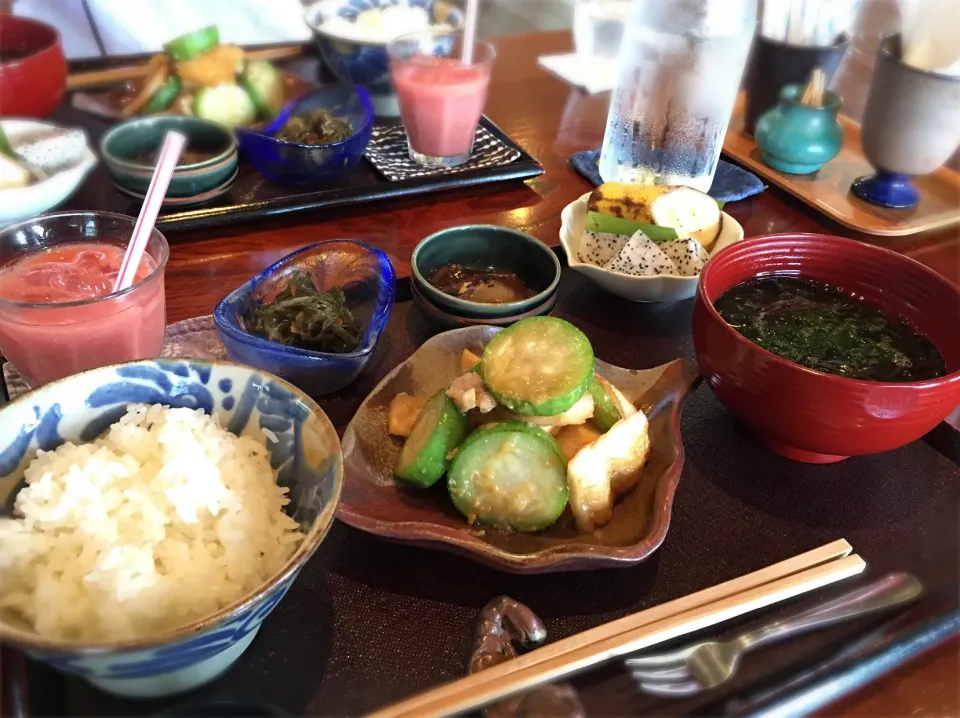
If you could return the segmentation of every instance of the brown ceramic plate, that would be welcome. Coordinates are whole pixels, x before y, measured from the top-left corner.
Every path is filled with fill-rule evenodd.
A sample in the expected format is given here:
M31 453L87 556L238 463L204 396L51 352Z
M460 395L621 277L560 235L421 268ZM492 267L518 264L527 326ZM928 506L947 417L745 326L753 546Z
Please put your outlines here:
M382 380L360 407L343 436L345 483L338 515L346 524L385 538L463 555L495 568L518 573L541 573L636 565L657 549L665 538L684 457L679 425L682 404L699 377L695 364L683 359L650 369L628 370L597 361L596 372L613 383L650 418L651 455L638 486L617 502L612 523L590 536L577 532L569 508L552 528L536 534L519 534L499 530L470 528L449 500L444 480L428 490L410 488L394 478L393 469L402 441L387 435L387 407L397 392L426 396L449 384L460 372L460 355L465 348L478 354L499 328L475 326L437 334Z
M98 92L76 92L72 94L71 103L77 109L107 120L119 120L123 119L120 112L123 105L132 92L132 84L126 83L110 89ZM283 79L285 92L284 106L313 88L315 84L281 69L280 73Z

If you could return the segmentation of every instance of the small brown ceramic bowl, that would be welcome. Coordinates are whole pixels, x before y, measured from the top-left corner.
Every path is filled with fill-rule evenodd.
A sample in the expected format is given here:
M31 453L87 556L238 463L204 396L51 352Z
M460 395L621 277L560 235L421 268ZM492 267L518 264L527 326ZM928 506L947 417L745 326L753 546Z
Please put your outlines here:
M673 499L685 456L679 426L681 406L699 377L693 361L681 360L644 370L623 369L597 360L596 372L616 385L637 407L646 412L650 422L651 453L638 486L616 503L612 522L591 535L578 532L568 508L553 527L539 533L517 533L488 528L471 528L450 501L444 480L429 489L413 488L394 479L394 467L402 442L387 434L387 406L399 391L425 397L446 386L461 373L460 360L464 348L479 354L500 328L477 326L445 332L428 340L409 359L390 372L364 401L343 434L345 480L338 518L351 526L388 539L461 555L498 569L515 573L543 573L632 566L644 560L662 544L668 530Z

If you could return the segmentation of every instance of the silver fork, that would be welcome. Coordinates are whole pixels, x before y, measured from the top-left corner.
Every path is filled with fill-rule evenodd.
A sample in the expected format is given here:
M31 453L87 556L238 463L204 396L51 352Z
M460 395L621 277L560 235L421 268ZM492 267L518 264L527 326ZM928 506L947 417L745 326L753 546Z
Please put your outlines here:
M663 654L640 656L627 659L624 663L638 682L641 690L653 695L672 697L692 695L718 686L732 677L743 654L754 649L809 631L909 602L922 593L922 583L911 574L895 573L822 604L785 618L770 621L729 641L706 641Z

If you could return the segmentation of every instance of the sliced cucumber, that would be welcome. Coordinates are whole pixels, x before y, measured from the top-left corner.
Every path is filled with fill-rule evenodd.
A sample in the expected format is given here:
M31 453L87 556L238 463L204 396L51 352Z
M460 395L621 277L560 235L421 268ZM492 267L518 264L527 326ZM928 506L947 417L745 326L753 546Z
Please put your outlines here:
M640 231L655 243L660 243L677 239L678 235L675 229L628 219L606 215L591 210L588 214L587 229L588 231L630 236Z
M551 416L565 412L573 406L584 393L593 374L594 364L594 352L587 337L570 323L556 317L535 317L522 320L500 332L490 340L484 350L481 363L481 372L487 387L499 402L518 414L537 416Z
M507 420L483 425L475 430L469 437L471 439L479 435L488 433L507 432L517 432L529 434L547 442L551 447L555 449L559 458L566 464L565 457L554 437L542 428L524 421L516 420Z
M163 46L166 53L175 61L184 61L192 59L204 53L219 43L219 33L216 25L211 25L178 37L170 41Z
M182 89L182 84L179 78L175 75L171 75L167 79L154 94L145 108L144 112L149 114L161 112L169 108L173 102L180 93Z
M615 424L623 418L612 397L608 392L602 380L595 376L591 380L588 387L594 402L594 413L592 421L596 428L605 433Z
M553 524L565 509L568 499L565 462L555 440L539 428L520 422L506 422L482 428L470 435L457 452L448 473L448 490L455 507L473 523L526 532L543 530Z
M417 419L399 454L395 472L397 476L421 487L430 487L442 477L450 463L446 456L462 442L467 428L467 419L457 408L453 401L441 389L426 404Z
M238 85L230 83L224 83L214 87L202 88L196 92L193 108L194 114L198 117L217 122L229 128L247 125L253 122L256 117L256 111L252 101L246 91Z
M260 117L264 119L272 119L283 109L285 94L282 77L275 67L264 59L247 63L239 79L241 85L248 93Z

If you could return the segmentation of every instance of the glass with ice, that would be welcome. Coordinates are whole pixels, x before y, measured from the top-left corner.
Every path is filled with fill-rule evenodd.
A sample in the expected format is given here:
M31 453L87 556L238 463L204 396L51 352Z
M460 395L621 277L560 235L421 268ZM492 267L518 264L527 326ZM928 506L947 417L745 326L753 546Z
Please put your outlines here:
M612 96L598 169L603 180L656 185L686 185L705 192L710 188L738 90L757 21L757 0L634 0L631 4L619 62L617 85Z
M0 353L10 360L30 386L35 387L84 370L116 363L159 356L166 328L164 272L169 250L164 236L154 229L131 287L114 293L113 288L136 219L128 216L102 212L64 212L39 217L0 230Z

